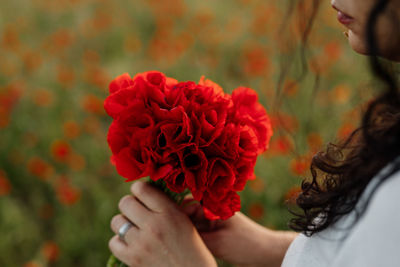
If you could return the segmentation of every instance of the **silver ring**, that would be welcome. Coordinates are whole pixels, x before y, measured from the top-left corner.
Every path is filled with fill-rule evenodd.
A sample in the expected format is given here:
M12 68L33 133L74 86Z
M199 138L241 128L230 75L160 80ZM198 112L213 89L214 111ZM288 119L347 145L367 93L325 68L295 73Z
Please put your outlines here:
M131 227L133 227L133 224L129 221L125 223L119 228L118 233L119 239L124 242L126 242L125 237L126 234Z

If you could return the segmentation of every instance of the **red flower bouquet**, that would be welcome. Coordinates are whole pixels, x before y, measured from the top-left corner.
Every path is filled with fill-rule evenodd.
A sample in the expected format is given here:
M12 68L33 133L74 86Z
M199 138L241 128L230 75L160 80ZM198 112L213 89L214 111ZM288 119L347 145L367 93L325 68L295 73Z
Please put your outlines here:
M240 209L240 199L237 192L243 190L247 180L254 178L253 170L258 155L267 149L272 132L269 118L263 106L257 102L257 93L248 88L242 87L235 89L231 95L225 94L220 86L202 77L198 84L191 82L179 82L156 71L136 74L133 79L127 74L119 76L111 82L109 88L110 94L105 101L104 105L107 112L113 119L107 139L112 152L111 160L120 175L131 181L147 176L153 181L162 182L169 190L178 194L188 190L192 193L194 199L200 201L208 219L227 219Z

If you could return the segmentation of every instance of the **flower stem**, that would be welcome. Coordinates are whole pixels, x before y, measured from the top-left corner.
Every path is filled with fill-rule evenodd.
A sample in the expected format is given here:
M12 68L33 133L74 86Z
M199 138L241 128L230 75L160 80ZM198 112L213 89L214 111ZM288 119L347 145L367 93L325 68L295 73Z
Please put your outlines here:
M110 256L107 262L107 266L105 267L129 267L123 263L113 255L110 255Z

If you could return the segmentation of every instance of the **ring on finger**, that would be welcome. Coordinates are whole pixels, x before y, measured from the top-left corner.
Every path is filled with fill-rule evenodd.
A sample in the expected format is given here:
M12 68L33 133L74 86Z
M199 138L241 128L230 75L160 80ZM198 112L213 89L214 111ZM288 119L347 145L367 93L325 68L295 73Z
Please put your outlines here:
M118 235L120 240L126 243L125 236L126 234L129 230L131 228L135 225L129 221L125 223L119 228L118 233Z

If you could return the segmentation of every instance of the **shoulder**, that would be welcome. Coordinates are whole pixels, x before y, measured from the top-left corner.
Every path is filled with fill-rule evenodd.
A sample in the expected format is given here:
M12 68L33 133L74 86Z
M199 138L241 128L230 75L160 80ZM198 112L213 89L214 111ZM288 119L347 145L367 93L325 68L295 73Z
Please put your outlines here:
M385 212L386 215L389 210L387 209L383 211L380 208L384 206L389 207L395 208L393 211L400 209L400 208L395 201L400 199L400 170L393 174L377 188L376 192L371 196L370 205L365 214L368 215L368 210L370 210L369 213L374 212ZM400 213L395 214L400 217Z
M400 171L397 171L385 180L376 190L370 198L370 201L363 215L350 231L331 267L348 267L397 266L400 261L400 254L398 251L400 236L400 231L398 227L400 224Z
M399 203L400 197L400 170L398 170L393 173L383 181L380 185L376 186L380 181L382 177L388 175L391 171L392 173L394 165L400 162L400 156L398 158L381 170L372 181L371 181L360 200L361 200L362 204L369 198L369 202L364 216L361 217L360 222L369 223L385 223L382 217L375 215L380 215L384 217L389 217L400 220L400 213L395 211L399 211L400 207L395 203ZM375 191L372 190L376 187Z
M400 224L400 170L388 177L373 193L373 190L383 175L387 175L393 164L388 164L369 184L360 199L358 204L362 204L362 202L369 198L370 202L362 217L353 225L357 212L354 210L339 220L336 225L316 234L309 238L301 234L292 242L285 256L282 267L305 266L309 267L314 266L345 267L370 267L383 266L388 267L395 266L392 262L400 262L400 253L398 253L398 243L400 239L400 230L397 229ZM354 226L349 228L350 224Z

